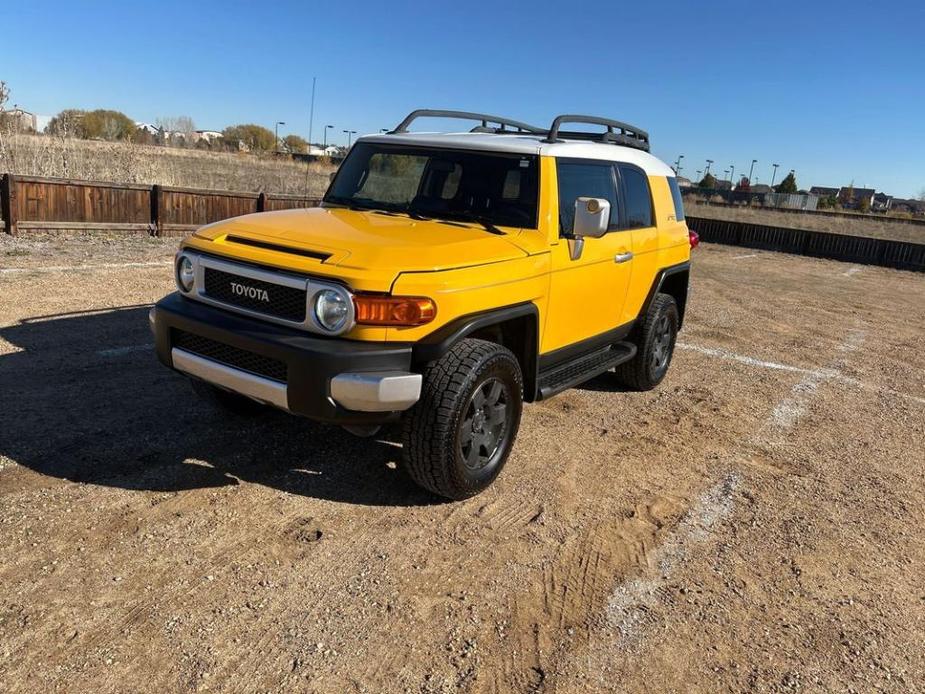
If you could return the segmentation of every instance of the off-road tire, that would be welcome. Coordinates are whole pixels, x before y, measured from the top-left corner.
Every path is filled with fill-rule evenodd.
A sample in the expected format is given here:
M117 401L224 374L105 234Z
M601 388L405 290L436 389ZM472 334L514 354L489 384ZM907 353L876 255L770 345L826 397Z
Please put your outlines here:
M659 293L653 298L642 324L636 329L632 340L637 346L637 353L633 359L617 366L615 370L617 379L626 386L634 390L643 391L651 390L663 380L669 368L674 349L678 331L679 317L677 306L673 297L667 294ZM668 327L667 341L663 330Z
M248 397L222 389L199 379L190 379L194 392L211 405L217 408L241 417L250 417L258 415L267 411L268 407Z
M442 357L428 365L424 373L421 399L404 415L402 423L403 465L408 474L418 485L440 496L455 500L468 498L487 488L497 477L507 460L515 440L522 412L523 380L519 364L514 355L501 345L478 339L463 339ZM502 393L491 405L497 387L499 383ZM499 429L498 420L504 416L503 429ZM477 469L484 458L484 466Z

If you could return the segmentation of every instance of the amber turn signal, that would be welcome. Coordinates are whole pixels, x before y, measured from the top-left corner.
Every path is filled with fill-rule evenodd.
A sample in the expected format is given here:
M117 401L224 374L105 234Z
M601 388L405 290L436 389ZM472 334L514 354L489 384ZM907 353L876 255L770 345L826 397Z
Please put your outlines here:
M354 297L356 320L356 324L367 325L392 326L416 326L426 324L433 320L436 314L436 306L432 299L424 297L398 297L360 294Z

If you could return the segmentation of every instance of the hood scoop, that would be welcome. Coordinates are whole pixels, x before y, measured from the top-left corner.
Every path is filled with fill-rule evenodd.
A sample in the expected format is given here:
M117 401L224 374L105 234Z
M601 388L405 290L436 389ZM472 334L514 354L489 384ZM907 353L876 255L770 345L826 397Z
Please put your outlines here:
M325 252L293 247L276 243L253 239L229 234L224 238L225 242L230 243L249 246L271 251L315 259L322 263L333 255Z

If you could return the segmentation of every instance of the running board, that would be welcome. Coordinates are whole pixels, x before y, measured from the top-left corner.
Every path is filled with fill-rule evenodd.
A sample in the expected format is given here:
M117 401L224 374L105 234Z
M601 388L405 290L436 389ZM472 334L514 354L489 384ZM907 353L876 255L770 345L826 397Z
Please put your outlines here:
M545 399L597 376L624 362L628 361L636 355L637 350L636 345L629 342L619 342L569 361L551 368L539 374L538 395L538 400Z

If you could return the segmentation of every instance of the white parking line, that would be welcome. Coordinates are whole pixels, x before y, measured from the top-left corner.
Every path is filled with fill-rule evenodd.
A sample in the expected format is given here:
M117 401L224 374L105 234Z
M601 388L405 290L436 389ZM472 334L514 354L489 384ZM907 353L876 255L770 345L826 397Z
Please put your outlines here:
M730 258L734 260L738 259L742 259L758 257L761 254L755 253L753 254L748 254L736 256Z
M773 362L761 360L751 357L734 353L723 349L705 347L687 343L678 342L675 347L685 350L693 351L702 354L757 367L825 377L835 375L824 369L811 369Z
M863 268L855 266L850 268L841 274L844 276L849 277L861 271Z
M6 268L0 269L0 274L22 274L52 272L63 272L104 269L126 268L149 267L163 266L172 264L172 260L163 260L165 261L147 262L117 263L89 265L63 266L50 266L31 268Z

